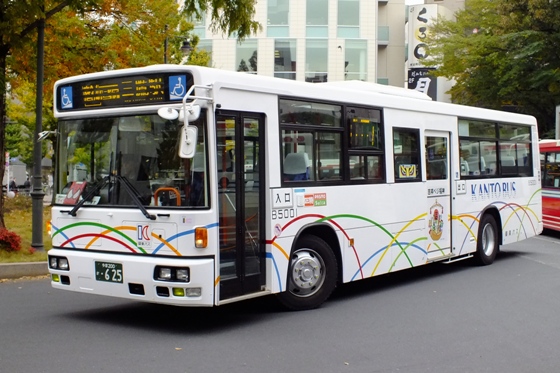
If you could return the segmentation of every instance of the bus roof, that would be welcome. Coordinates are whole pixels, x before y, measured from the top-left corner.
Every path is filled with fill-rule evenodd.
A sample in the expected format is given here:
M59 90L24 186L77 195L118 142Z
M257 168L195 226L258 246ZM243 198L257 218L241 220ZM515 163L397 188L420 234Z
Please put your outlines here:
M541 150L547 150L560 149L560 140L554 139L545 139L539 141L539 146Z
M477 119L507 123L515 123L533 126L537 124L536 119L532 116L501 111L433 101L428 96L417 91L398 87L384 86L377 84L359 81L348 81L321 83L311 83L232 71L191 65L183 65L161 64L137 68L133 68L92 73L61 79L55 83L55 100L57 86L83 81L89 81L120 76L158 73L191 72L199 85L213 85L216 89L224 88L237 89L243 91L259 92L312 100L334 101L343 104L348 104L396 109L456 116L467 119ZM66 116L69 114L57 112L55 104L55 116Z
M348 81L340 81L321 83L320 84L338 87L360 91L380 93L402 97L416 98L417 99L432 101L431 97L421 92L416 90L374 83L355 80L350 80Z

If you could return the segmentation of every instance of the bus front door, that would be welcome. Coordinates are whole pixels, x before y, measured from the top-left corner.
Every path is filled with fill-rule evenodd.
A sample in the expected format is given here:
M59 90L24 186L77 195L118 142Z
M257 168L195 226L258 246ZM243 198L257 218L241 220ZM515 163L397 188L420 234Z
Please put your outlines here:
M451 255L451 186L450 165L449 132L429 131L425 131L425 138L426 177L427 213L427 256L428 260L436 260Z
M219 298L223 300L261 291L264 287L265 275L264 236L264 212L265 205L263 189L264 185L264 143L258 140L264 138L264 115L226 111L218 111L216 115L217 141L218 201L219 215L220 277Z

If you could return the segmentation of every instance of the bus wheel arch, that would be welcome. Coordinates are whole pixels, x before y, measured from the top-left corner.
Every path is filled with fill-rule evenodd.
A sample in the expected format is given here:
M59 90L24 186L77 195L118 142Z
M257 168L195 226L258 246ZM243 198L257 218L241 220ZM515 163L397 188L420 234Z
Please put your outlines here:
M295 241L290 256L285 291L277 295L280 303L290 310L305 310L317 308L329 297L335 288L339 278L339 271L340 261L332 247L325 241L324 237L305 231L300 234Z
M335 256L337 263L337 283L342 283L342 258L341 253L342 251L340 246L338 237L333 227L326 223L320 223L318 224L312 224L304 227L298 234L296 237L295 243L302 235L313 235L319 237L326 242L333 252Z
M499 246L502 242L501 235L501 222L499 214L496 209L489 209L484 211L480 220L477 236L477 246L475 256L477 264L482 265L489 265L493 263L499 250Z

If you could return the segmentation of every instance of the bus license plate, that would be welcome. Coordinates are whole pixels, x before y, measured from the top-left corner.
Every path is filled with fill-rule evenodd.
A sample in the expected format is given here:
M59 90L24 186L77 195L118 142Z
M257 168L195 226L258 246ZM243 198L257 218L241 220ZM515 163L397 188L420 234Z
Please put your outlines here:
M103 262L99 262L95 261L95 272L96 280L99 281L118 283L123 283L123 269L122 264L118 263Z

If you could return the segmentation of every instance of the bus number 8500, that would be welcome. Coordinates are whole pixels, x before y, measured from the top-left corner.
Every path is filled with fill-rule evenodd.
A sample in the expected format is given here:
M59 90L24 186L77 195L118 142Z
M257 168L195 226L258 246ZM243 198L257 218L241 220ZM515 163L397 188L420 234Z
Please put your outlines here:
M293 218L296 216L295 209L291 208L289 209L273 209L272 212L272 220L285 219L289 218Z

